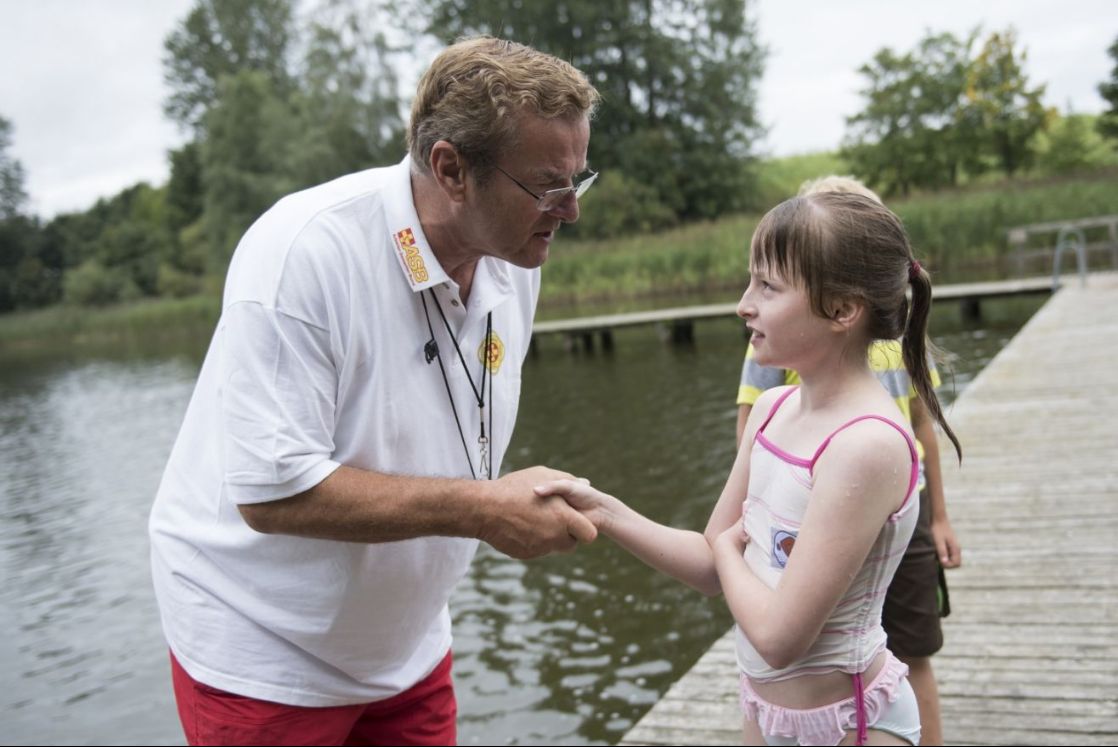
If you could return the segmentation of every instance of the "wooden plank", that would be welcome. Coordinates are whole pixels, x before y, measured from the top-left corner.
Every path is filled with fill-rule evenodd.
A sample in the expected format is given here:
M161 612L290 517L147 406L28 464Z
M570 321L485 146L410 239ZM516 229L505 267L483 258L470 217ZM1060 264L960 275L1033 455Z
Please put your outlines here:
M1027 714L1047 714L1058 718L1078 716L1113 718L1115 714L1115 706L1113 702L1097 701L1078 701L1043 699L1043 698L1027 700L1010 698L992 698L977 700L973 698L948 694L941 694L941 703L945 713L1014 715L1019 716Z

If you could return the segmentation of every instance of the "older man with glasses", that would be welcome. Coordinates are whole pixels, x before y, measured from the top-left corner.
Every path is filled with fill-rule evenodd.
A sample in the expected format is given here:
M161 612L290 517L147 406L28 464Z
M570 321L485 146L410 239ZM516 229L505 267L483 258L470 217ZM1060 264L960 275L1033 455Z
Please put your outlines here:
M594 525L559 498L537 499L531 487L567 475L541 465L497 477L516 417L523 359L529 346L542 266L559 226L579 219L578 199L595 180L586 163L591 117L599 96L581 73L561 60L515 43L481 37L453 45L440 54L420 82L411 117L408 155L399 165L359 172L284 198L254 223L238 245L229 269L222 314L155 501L150 523L153 574L183 727L190 744L453 744L456 706L451 679L449 596L482 541L516 558L569 550L596 537Z

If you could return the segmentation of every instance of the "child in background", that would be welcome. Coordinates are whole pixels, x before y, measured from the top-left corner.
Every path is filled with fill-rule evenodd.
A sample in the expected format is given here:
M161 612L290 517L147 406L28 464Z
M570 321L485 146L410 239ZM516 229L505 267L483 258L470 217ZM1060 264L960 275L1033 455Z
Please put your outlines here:
M561 494L601 530L646 563L710 595L723 592L738 629L737 643L747 744L837 744L848 738L871 744L917 744L921 735L917 704L906 678L907 667L888 652L880 619L884 593L917 523L917 450L907 422L869 369L866 352L874 339L902 339L905 363L920 398L958 448L934 395L926 358L926 327L931 298L931 280L914 258L900 220L880 204L859 194L823 193L787 200L764 216L753 237L750 260L751 280L737 310L752 329L758 363L798 370L803 385L766 391L753 408L735 464L703 534L664 526L647 519L614 497L578 481L564 480L538 486L538 495Z
M938 745L943 743L939 695L930 657L942 647L943 637L940 618L949 612L947 586L942 569L961 565L961 548L948 518L939 463L939 448L933 424L909 380L903 364L900 341L879 339L871 345L869 356L870 367L912 425L921 462L918 484L920 509L916 528L887 593L882 613L882 623L887 634L888 648L909 667L909 679L919 706L923 745ZM799 384L799 377L793 370L758 365L750 344L743 365L737 403L739 407L736 437L739 445L752 407L762 392L775 386ZM855 178L832 175L804 183L799 190L799 196L829 191L861 194L881 203L878 195ZM933 386L939 388L939 379L933 364L928 362Z

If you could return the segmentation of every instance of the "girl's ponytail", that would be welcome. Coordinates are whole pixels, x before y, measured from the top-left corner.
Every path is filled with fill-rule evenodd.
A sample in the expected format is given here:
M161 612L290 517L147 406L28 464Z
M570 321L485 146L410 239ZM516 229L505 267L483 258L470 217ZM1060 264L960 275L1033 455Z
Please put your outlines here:
M932 297L931 278L916 260L910 262L909 279L911 290L911 302L902 338L903 359L917 393L929 411L934 417L954 446L961 463L961 443L947 423L933 386L927 361L928 351L927 329Z

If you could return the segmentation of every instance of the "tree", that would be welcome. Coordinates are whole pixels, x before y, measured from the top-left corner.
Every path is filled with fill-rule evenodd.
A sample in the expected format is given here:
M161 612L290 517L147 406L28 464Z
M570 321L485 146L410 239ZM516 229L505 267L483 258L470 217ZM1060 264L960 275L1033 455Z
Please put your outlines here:
M1016 33L1011 29L1004 32L991 34L967 70L965 94L967 116L971 117L984 134L985 149L1009 177L1031 162L1035 151L1036 136L1043 131L1054 114L1040 103L1046 85L1030 86L1023 69L1027 54L1025 50L1016 51Z
M299 185L315 184L358 169L397 162L404 151L404 123L401 116L397 77L390 59L395 53L383 31L377 31L382 13L375 8L361 8L343 0L327 0L316 12L309 28L309 39L301 70L299 91L294 100L301 121L299 146L293 150L292 174Z
M172 91L164 106L165 113L183 127L197 131L203 126L205 114L216 99L221 78L245 70L259 71L278 91L287 92L293 84L288 70L290 46L294 32L292 0L198 0L186 18L165 40L164 79Z
M974 130L960 125L960 97L968 65L969 51L975 36L976 31L963 41L949 33L927 34L919 41L915 50L900 55L885 47L858 71L868 82L861 92L867 102L865 108L847 120L848 131L843 148L843 155L857 175L887 194L907 194L913 187L940 187L957 183L960 168L973 144Z
M50 252L44 249L42 231L37 219L22 213L27 197L24 187L24 171L21 163L8 153L12 140L12 124L0 115L0 312L44 305L54 300L58 295L61 272L56 268L49 266Z
M1111 107L1099 117L1096 125L1100 133L1109 138L1118 139L1118 37L1108 49L1109 55L1115 63L1109 80L1099 84L1098 89L1100 94Z
M171 167L166 193L168 224L172 231L177 232L199 219L203 212L204 192L201 156L201 148L197 142L191 142L169 153L169 158Z
M1047 131L1038 141L1036 167L1040 172L1048 174L1063 174L1109 166L1118 163L1118 156L1097 129L1098 116L1070 112L1054 118Z
M19 214L27 198L24 188L24 173L22 164L7 152L12 143L12 124L0 115L0 220L11 218Z
M762 69L763 52L742 0L627 0L620 2L574 0L509 3L504 0L417 0L421 11L412 15L431 19L424 30L446 43L464 34L488 33L528 44L569 61L585 73L603 95L590 145L590 160L596 169L617 169L630 179L652 187L658 200L684 218L711 217L744 205L752 188L750 168L753 142L763 132L757 120L755 86Z
M294 189L296 185L290 174L291 152L296 143L299 124L290 103L276 92L267 76L257 71L246 70L224 77L219 86L219 97L204 119L207 136L201 147L204 188L204 224L212 252L208 269L215 272L223 271L240 237L253 221L278 198Z

